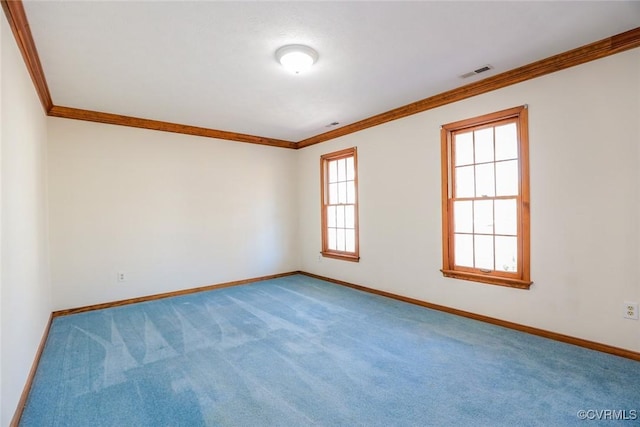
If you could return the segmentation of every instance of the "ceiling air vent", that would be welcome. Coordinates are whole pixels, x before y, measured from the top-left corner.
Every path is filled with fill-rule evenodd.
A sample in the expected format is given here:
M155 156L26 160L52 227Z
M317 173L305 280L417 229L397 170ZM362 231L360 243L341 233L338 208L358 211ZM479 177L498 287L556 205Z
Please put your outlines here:
M473 71L464 74L460 76L461 78L465 79L476 75L487 71L493 69L493 66L487 64Z

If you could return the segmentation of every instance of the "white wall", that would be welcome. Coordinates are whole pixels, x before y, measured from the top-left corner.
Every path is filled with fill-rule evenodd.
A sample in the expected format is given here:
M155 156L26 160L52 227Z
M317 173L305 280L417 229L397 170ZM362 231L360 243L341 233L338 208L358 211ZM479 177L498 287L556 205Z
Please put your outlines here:
M2 383L2 304L2 242L3 242L2 235L2 217L3 219L2 210L2 170L1 166L2 162L2 132L3 126L2 101L2 71L2 51L4 51L3 44L4 36L3 38L4 30L4 20L0 18L0 97L0 425L4 425L3 421L4 421L3 411L1 402L3 402Z
M640 301L640 176L640 48L372 128L299 151L299 214L302 270L430 302L620 347L640 352L640 322L622 318L622 304L624 300ZM445 278L441 274L441 242L440 125L523 104L529 104L531 188L531 270L534 283L528 291ZM319 158L321 154L352 146L358 146L360 211L360 263L353 263L318 257L320 242Z
M3 425L3 411L1 402L3 402L2 395L2 318L2 243L2 216L2 171L1 167L2 161L2 130L3 126L2 123L3 119L2 108L2 67L2 51L4 50L2 42L4 38L3 35L3 29L4 20L0 19L0 45L0 425Z
M61 309L292 271L298 269L296 152L292 150L64 119L49 118L49 180L53 307ZM126 282L117 282L118 271L126 272Z
M1 108L0 112L1 134L1 259L0 291L1 299L1 409L0 422L2 426L8 425L15 411L51 311L51 298L48 267L48 258L46 188L46 144L47 138L46 119L33 85L4 15L0 18L1 44Z

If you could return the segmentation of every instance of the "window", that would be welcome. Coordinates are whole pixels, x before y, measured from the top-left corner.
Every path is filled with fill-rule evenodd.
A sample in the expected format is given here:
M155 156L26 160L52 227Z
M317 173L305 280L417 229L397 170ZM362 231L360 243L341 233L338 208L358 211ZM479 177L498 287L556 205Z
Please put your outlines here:
M443 276L493 284L528 289L530 285L530 261L528 138L527 112L526 105L487 115L444 125L441 132L442 152Z
M321 158L322 208L322 256L354 261L359 261L358 223L357 164L357 151L355 147L324 155Z

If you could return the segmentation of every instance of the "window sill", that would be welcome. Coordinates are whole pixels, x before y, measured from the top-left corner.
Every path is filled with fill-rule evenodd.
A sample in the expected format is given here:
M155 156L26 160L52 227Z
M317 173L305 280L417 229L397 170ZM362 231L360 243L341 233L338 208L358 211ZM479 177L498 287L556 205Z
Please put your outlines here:
M343 253L329 252L321 252L321 255L324 257L342 260L353 262L359 262L360 257L358 255L352 254Z
M497 276L485 275L476 273L464 272L452 270L446 270L442 269L441 271L445 277L454 278L464 280L479 282L487 284L509 287L528 290L533 282L513 278Z

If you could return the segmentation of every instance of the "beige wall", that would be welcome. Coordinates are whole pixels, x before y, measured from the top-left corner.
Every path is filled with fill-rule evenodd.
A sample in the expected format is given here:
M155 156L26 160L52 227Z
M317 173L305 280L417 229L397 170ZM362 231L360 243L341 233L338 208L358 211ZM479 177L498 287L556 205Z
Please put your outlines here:
M0 85L1 102L0 113L1 133L0 207L1 225L0 231L1 249L0 302L1 312L0 340L1 376L1 408L0 423L4 426L8 425L14 413L51 311L51 293L49 280L46 191L46 149L47 133L45 116L4 14L0 19L1 46Z
M291 150L139 129L54 118L49 118L49 180L53 301L55 310L292 271L298 269L297 232L297 191L295 151ZM125 272L127 281L117 282L117 273Z
M622 305L625 300L640 301L640 229L640 158L638 150L640 143L640 48L372 128L299 151L298 167L299 191L299 214L302 270L438 304L633 350L640 351L640 322L622 318ZM441 274L441 246L440 125L504 109L529 104L531 191L531 267L534 283L529 291L519 290L445 278ZM360 211L360 263L353 263L318 257L320 246L319 172L318 159L321 154L352 146L358 146Z

